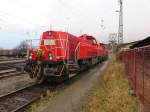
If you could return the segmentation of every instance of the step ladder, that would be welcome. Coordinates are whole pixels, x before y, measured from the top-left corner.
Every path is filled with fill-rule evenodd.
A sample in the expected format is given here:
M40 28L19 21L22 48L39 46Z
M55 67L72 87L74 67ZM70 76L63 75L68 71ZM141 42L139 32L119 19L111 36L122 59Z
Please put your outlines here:
M73 61L68 61L67 65L69 72L69 74L75 73L79 72L79 67L78 63L77 63Z

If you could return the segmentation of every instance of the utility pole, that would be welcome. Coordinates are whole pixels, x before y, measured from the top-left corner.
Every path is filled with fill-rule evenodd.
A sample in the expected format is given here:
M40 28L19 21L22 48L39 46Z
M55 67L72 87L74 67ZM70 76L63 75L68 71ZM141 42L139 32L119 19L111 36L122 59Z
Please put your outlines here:
M120 10L118 11L119 13L119 22L118 35L118 46L121 46L123 43L123 0L119 0Z
M52 31L52 25L50 25L50 31Z
M117 44L117 33L110 33L109 36L109 47L112 51L113 52L117 51L116 50Z

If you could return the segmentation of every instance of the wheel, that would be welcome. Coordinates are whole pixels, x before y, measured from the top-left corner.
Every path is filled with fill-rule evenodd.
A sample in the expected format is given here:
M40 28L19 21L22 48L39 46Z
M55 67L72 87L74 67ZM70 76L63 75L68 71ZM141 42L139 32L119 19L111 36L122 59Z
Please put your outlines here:
M66 65L63 66L65 66L64 70L64 74L65 80L69 79L69 71Z
M61 74L63 74L61 76L57 77L56 82L59 83L63 82L64 81L69 79L69 70L68 70L66 65L62 65L61 68L63 68L63 70Z
M36 83L41 84L44 80L44 75L43 71L44 73L43 66L41 65L37 65L38 67L36 68L38 68L36 72Z

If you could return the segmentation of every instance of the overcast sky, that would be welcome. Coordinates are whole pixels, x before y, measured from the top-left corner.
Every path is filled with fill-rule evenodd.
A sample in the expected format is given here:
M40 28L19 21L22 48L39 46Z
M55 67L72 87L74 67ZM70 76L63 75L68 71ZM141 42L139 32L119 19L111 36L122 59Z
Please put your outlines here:
M115 10L119 9L118 0L0 0L0 47L4 47L9 48L16 46L21 40L39 38L43 31L49 30L51 28L54 30L68 31L73 34L78 36L85 33L95 36L98 40L107 44L109 33L114 33L118 31L118 14ZM150 9L149 4L150 6L150 0L124 0L124 42L128 42L137 40L142 39L150 35ZM101 28L101 24L105 25L105 29ZM103 23L101 22L102 18L104 21Z

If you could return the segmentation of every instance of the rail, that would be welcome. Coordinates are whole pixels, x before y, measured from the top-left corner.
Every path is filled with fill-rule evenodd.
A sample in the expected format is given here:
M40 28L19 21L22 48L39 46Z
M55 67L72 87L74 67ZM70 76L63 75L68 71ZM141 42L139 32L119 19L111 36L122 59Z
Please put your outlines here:
M26 61L23 59L21 60L14 60L4 61L0 61L0 65L4 64L8 64L19 63L24 63Z
M80 42L79 42L76 47L75 50L75 61L77 61L79 57L79 54L80 50L79 52L80 48ZM78 51L78 52L77 53L77 51Z
M11 92L7 94L3 95L0 96L0 112L20 112L26 110L27 106L28 106L35 101L41 98L42 95L46 93L47 90L53 90L55 88L55 84L54 86L49 86L51 85L45 84L37 85L33 83L32 83L28 85L27 86Z
M9 77L21 76L25 74L25 73L18 72L14 71L16 72L4 73L6 74L0 74L0 79L11 78Z
M6 70L2 70L0 71L0 75L11 73L17 72L16 71L16 69L10 69Z
M150 92L150 46L145 46L147 47L143 47L129 50L124 50L122 53L122 58L125 64L125 66L126 72L130 80L132 88L134 89L141 102L146 106L150 106L150 94L149 96Z

